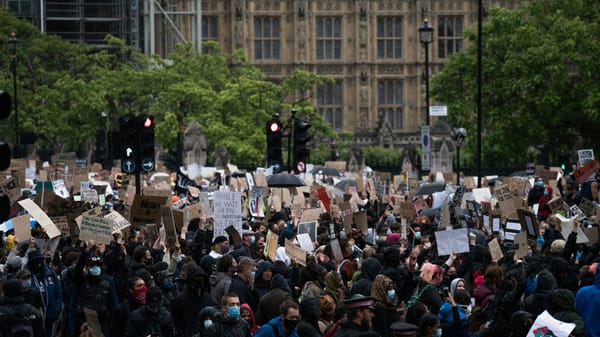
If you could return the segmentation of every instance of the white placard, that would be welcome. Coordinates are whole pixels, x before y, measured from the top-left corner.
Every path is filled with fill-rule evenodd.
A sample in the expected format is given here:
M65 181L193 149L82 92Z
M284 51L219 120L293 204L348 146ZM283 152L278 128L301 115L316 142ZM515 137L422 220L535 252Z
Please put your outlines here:
M574 226L575 217L571 218L566 218L560 214L555 214L561 221L561 232L564 238L566 239L572 231ZM582 226L577 226L577 237L576 244L581 244L588 243L589 239L581 227Z
M578 167L583 167L590 162L595 159L593 149L581 149L583 150L578 150Z
M131 226L131 223L124 217L118 212L114 211L110 211L109 213L104 216L104 218L109 219L112 221L113 225L112 229L112 233L114 233L118 231Z
M215 220L214 229L214 237L221 236L229 236L226 232L226 227L233 226L241 235L242 231L242 209L241 196L239 192L217 191L214 195L213 206L214 204L214 216Z
M551 316L548 312L549 311L545 311L536 318L528 333L526 337L547 336L566 337L570 336L571 332L575 329L576 325L575 323L568 323L560 321Z
M296 237L301 248L309 253L312 253L314 249L313 242L312 242L309 234L308 233L304 233L302 234L298 234Z
M69 191L68 190L63 179L59 179L52 182L53 186L54 193L59 196L63 198L66 198L70 197Z
M18 202L33 218L37 220L41 227L43 228L50 239L61 235L60 231L57 227L41 208L31 199L25 199Z
M522 226L518 220L507 220L506 224L506 228L504 232L505 238L503 239L510 241L514 241L516 235L520 233L522 228Z
M472 194L475 201L480 204L487 201L488 202L490 201L492 196L491 193L490 189L487 187L483 188L476 188L472 190Z
M98 217L86 215L83 215L83 219L80 226L80 230L79 239L82 241L90 240L94 240L98 243L110 244L112 237L112 231L113 225L112 220L105 218Z
M437 247L439 256L451 255L453 251L456 254L468 252L470 251L468 233L468 228L462 228L460 229L448 230L435 232L436 242Z
M448 114L447 106L443 105L439 106L430 106L429 109L429 115L432 116L447 116Z

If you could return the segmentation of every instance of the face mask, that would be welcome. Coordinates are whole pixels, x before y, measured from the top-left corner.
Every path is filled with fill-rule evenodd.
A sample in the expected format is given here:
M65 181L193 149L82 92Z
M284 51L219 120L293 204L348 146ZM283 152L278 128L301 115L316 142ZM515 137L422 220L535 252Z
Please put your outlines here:
M427 249L431 248L431 244L432 246L431 242L427 242L424 244L424 248Z
M165 280L164 283L164 287L169 290L173 288L175 286L172 280L170 278L169 280Z
M182 257L181 255L178 255L176 259L177 263L181 263L183 258Z
M283 319L283 324L286 329L286 330L290 331L294 330L297 324L298 324L298 320L293 320Z
M251 236L250 239L250 243L253 244L256 242L256 238L255 236Z
M256 274L255 270L254 272L253 270L250 274L251 278L254 279Z
M21 281L22 288L27 288L31 287L31 279L27 279L29 280L25 280Z
M52 258L50 257L46 257L45 260L46 264L50 264L52 262Z
M223 246L221 249L221 254L226 254L229 250L229 246Z
M89 269L89 274L93 276L100 276L101 274L101 267L99 266L94 266L90 268Z
M213 324L212 320L204 320L204 328L206 329L212 326Z
M228 308L228 316L231 318L235 319L239 317L240 313L240 307L238 306L233 306Z
M246 321L250 327L254 325L253 324L252 319L247 319Z
M537 187L542 187L544 186L544 182L542 181L538 181L533 184Z
M544 196L549 196L549 191L544 191Z
M421 240L421 233L420 231L416 231L414 236L415 238L415 240Z
M395 296L395 290L393 289L387 291L387 295L389 300L393 300Z
M442 330L443 329L439 328L435 331L437 332L431 337L441 337L442 335Z
M147 287L145 285L141 287L136 289L133 293L133 297L140 303L145 303L145 299L147 291Z

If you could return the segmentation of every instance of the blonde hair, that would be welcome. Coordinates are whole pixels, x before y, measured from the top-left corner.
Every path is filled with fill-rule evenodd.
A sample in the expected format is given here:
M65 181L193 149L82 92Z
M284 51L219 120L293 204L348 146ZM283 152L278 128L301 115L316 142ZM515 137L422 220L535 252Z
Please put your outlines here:
M421 269L421 271L420 276L423 281L427 283L431 283L432 279L434 278L436 274L441 274L442 270L440 266L430 263L424 263Z

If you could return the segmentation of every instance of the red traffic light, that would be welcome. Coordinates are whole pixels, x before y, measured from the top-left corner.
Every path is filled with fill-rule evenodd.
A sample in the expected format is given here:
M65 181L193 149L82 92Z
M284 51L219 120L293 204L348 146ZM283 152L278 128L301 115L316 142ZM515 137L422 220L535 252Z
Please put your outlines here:
M268 128L270 132L275 133L276 133L280 132L282 128L281 124L277 121L271 121Z
M153 126L155 121L154 122L154 118L151 116L145 116L143 119L143 124L142 124L144 128L149 128Z

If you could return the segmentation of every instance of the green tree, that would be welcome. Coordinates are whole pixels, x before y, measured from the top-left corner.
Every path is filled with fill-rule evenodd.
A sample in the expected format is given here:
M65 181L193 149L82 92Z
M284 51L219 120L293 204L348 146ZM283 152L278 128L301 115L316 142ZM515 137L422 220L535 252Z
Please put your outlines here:
M482 92L482 133L483 157L499 163L524 167L530 147L543 144L552 149L555 155L581 147L588 147L595 144L600 121L598 110L600 95L597 73L600 66L600 60L597 56L600 49L600 3L586 0L533 0L515 10L491 8L483 27L482 70L483 79ZM434 76L432 82L432 95L450 107L449 123L456 127L465 127L470 135L463 146L464 160L473 165L476 155L477 118L476 113L476 75L477 35L475 30L467 30L464 36L470 45L461 52L453 55L440 73Z

